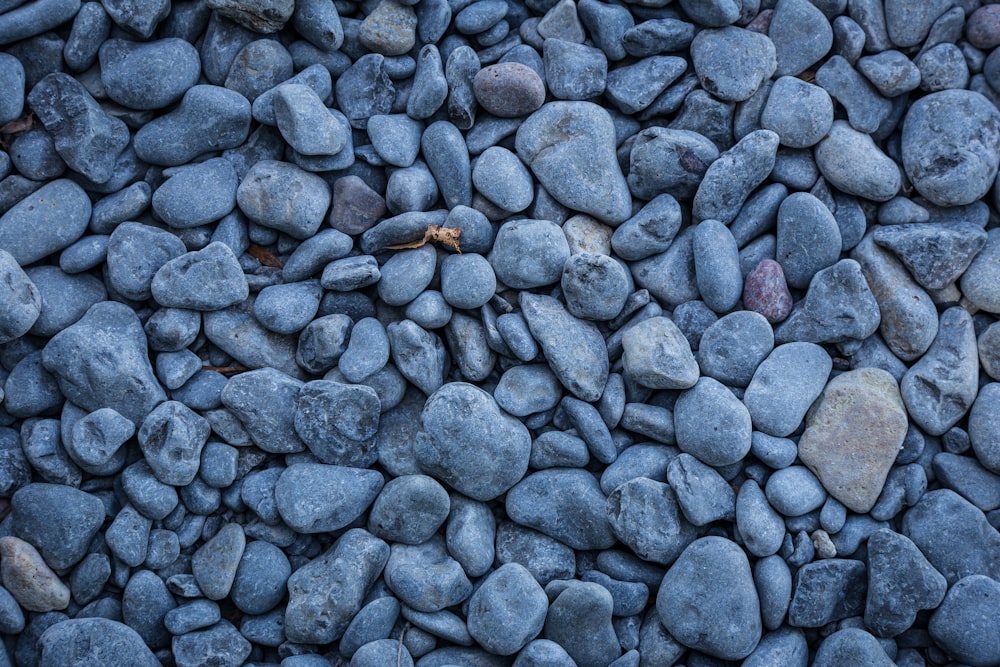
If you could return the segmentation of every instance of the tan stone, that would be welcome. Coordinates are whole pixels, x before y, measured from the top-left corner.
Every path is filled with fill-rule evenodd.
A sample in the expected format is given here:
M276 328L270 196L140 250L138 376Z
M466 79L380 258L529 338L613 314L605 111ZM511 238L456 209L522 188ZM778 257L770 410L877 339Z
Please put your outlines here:
M829 382L820 397L806 415L806 428L799 441L799 457L817 476L829 493L854 512L866 513L873 507L881 492L890 469L904 440L907 429L907 416L896 381L887 371L874 368L862 368L841 374Z
M70 591L49 567L35 548L29 543L18 538L9 536L0 538L0 574L3 584L24 609L37 612L47 612L66 609L70 600Z

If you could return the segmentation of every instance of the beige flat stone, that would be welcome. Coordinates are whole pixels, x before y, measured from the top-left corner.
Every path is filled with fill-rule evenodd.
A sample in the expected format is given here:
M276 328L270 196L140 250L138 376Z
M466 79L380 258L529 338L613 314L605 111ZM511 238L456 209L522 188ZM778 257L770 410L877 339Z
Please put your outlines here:
M881 492L890 469L903 442L907 429L907 417L897 384L889 372L874 368L862 368L841 374L829 382L820 397L806 415L806 428L799 441L799 458L813 471L830 494L854 512L866 513L873 507Z
M49 567L35 548L29 543L18 538L9 536L0 538L0 575L4 585L23 608L30 611L45 612L67 609L70 599L70 590Z

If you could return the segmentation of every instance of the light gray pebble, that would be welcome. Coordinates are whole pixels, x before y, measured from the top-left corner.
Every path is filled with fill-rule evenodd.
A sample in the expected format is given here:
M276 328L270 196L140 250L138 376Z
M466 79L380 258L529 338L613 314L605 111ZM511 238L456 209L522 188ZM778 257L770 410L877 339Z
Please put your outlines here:
M734 308L739 300L743 290L743 278L740 270L737 244L728 228L717 220L704 220L695 227L692 239L692 245L696 276L699 292L706 305L717 313L724 313Z
M793 76L781 76L772 86L760 118L761 127L778 133L780 144L795 148L808 148L819 142L829 131L833 122L833 103L829 95L823 88L806 82ZM785 4L791 4L799 0L785 0ZM803 2L808 6L812 6L807 2Z
M762 315L749 311L737 311L721 318L707 328L701 337L698 349L698 362L702 373L728 385L743 387L749 384L756 369L774 347L774 336L770 325Z
M786 437L797 429L809 408L822 391L832 368L832 361L824 349L814 343L796 342L777 346L758 367L744 395L743 401L749 412L755 428L769 435L780 437Z
M745 406L724 385L709 377L702 377L695 385L680 396L673 408L677 442L681 450L691 454L709 466L725 466L738 462L749 452L751 443L751 415Z
M773 166L779 142L779 135L769 130L757 130L745 136L732 148L724 153L708 167L694 197L692 215L699 220L715 219L725 224L732 222L749 195L762 182Z

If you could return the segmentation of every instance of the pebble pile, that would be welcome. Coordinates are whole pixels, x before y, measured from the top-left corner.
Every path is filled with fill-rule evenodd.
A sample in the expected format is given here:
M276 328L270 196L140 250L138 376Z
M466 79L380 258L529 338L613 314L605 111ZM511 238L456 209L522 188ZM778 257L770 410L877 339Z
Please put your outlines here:
M787 667L1000 665L1000 4L955 0L0 0L0 666L429 667Z

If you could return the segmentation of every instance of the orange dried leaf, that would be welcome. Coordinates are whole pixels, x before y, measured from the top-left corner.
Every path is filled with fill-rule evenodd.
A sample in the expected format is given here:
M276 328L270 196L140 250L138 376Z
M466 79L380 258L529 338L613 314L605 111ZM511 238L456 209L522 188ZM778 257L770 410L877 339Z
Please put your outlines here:
M262 265L275 268L283 268L283 263L273 254L261 246L251 244L246 252L259 261Z
M229 366L218 366L204 365L201 370L206 370L213 371L224 374L229 373L234 373L245 372L249 370L248 368L239 365Z

